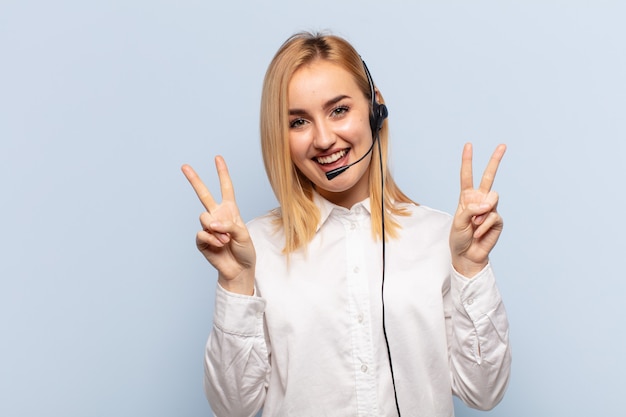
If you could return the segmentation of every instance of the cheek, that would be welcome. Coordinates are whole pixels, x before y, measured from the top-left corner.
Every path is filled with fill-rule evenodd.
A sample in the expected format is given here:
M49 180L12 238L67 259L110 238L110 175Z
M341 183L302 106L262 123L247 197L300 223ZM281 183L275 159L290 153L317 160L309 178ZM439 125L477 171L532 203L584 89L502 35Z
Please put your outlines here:
M307 157L308 145L305 135L301 134L293 133L289 135L289 149L291 157L294 162L298 163L298 161Z
M342 124L338 126L336 132L340 135L346 138L359 139L364 137L371 136L371 131L369 123L369 119L365 119L362 117L356 117L354 118L348 119Z

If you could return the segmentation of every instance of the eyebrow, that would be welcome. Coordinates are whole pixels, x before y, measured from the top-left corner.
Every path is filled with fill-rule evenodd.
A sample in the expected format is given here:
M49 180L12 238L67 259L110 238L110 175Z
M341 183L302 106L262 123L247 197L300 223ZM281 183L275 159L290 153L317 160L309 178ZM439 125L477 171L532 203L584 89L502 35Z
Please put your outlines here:
M350 98L350 96L341 94L325 102L323 106L324 109L331 107L342 100L346 98ZM300 115L308 113L305 110L301 109L290 109L289 111L289 115Z

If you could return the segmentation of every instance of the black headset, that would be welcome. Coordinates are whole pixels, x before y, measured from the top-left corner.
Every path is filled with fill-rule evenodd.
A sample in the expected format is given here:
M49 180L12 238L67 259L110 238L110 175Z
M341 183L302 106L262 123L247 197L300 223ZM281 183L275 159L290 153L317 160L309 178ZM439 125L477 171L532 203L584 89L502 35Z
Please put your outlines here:
M376 102L376 94L374 84L370 73L365 61L362 60L363 65L368 81L370 88L371 93L372 111L370 115L370 124L373 136L376 139L384 121L388 116L388 112L387 105Z
M384 172L382 158L382 149L379 137L379 133L385 120L388 116L388 110L386 105L377 102L374 84L370 73L364 60L361 60L369 83L371 95L371 111L369 119L372 133L372 143L367 152L354 162L329 171L325 174L328 180L331 180L345 171L352 166L362 161L367 155L371 153L376 143L378 144L379 158L379 163L381 175L381 217L382 239L382 274L381 287L382 317L383 333L387 350L394 394L396 409L400 417L400 412L397 395L390 349L386 328L385 319L384 285L385 281L385 254L386 250L385 239L384 178Z
M372 146L378 141L379 159L381 174L381 198L382 242L382 277L381 288L382 310L382 318L383 332L388 356L395 402L397 412L399 417L401 416L398 400L392 359L386 328L384 291L385 277L385 219L384 196L384 177L381 146L379 138L379 132L382 127L384 121L388 116L388 110L386 105L377 102L374 85L371 75L365 62L362 60L366 75L370 86L372 106L372 112L370 116L370 125L372 130L373 140Z

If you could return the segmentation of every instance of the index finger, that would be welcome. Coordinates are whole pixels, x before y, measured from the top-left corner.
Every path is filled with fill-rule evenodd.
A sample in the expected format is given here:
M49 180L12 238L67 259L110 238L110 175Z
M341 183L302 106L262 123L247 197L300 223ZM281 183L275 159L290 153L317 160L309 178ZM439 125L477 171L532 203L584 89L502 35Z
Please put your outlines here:
M181 168L183 173L193 188L198 197L202 204L209 213L216 207L216 203L207 187L204 184L198 175L190 165L184 164Z
M479 187L481 191L488 192L490 191L494 181L497 170L504 154L506 150L506 144L499 144L496 148L492 155L484 172L481 180L480 187Z

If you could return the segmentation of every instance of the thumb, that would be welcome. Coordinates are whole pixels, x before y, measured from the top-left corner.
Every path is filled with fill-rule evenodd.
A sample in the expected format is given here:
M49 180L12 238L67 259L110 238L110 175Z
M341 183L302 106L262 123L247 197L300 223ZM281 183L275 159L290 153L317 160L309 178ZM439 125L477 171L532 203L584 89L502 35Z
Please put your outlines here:
M243 225L238 223L231 220L215 220L209 224L209 226L213 232L220 235L220 239L223 243L227 243L231 239L237 242L244 242L249 240L249 234L247 228ZM225 241L221 238L229 239Z

